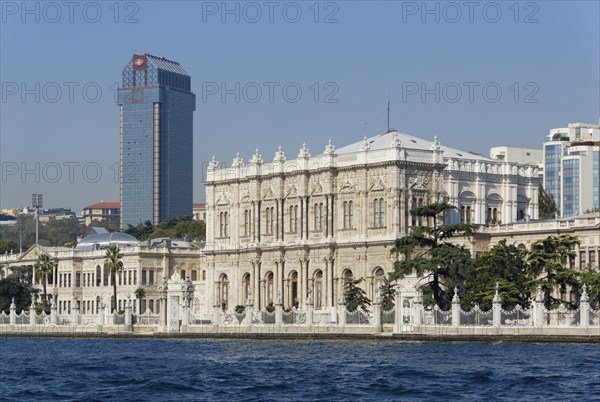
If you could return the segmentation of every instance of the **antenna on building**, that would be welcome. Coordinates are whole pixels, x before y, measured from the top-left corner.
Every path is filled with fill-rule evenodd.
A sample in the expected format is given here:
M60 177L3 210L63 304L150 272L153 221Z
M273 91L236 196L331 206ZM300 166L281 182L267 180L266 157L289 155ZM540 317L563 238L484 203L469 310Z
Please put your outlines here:
M388 90L388 95L387 112L387 132L390 132L390 97L389 92Z

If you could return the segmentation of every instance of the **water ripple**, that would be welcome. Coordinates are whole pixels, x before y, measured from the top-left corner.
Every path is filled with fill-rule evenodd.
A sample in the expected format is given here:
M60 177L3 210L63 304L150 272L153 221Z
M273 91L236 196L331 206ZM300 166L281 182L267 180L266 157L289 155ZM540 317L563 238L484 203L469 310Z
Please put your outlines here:
M195 400L226 401L283 401L314 400L318 401L475 400L489 399L496 400L592 400L600 396L600 346L584 344L464 343L391 342L350 340L340 341L317 340L143 339L72 339L0 338L0 367L1 401L74 400L97 401L113 400L124 401L154 400L167 401Z

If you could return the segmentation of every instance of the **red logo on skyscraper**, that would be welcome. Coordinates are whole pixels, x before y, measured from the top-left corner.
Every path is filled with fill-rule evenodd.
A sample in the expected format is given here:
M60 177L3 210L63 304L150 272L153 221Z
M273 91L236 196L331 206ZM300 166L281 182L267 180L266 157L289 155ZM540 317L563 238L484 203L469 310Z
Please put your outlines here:
M142 70L146 68L146 56L144 55L134 55L132 59L133 67L134 70Z

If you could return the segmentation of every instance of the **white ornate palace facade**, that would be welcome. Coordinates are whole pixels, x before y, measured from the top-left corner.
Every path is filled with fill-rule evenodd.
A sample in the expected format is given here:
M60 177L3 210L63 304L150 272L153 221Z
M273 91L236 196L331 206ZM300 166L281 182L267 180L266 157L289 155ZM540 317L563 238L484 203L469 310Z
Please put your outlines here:
M396 239L425 222L410 215L409 209L432 202L444 200L458 207L444 219L449 223L466 222L478 224L523 222L538 218L537 190L539 183L537 167L495 160L441 145L437 138L431 142L393 130L338 149L330 141L321 154L313 156L305 145L295 159L287 159L280 147L271 163L264 161L258 150L247 163L237 156L230 167L224 167L214 160L209 164L205 185L207 201L207 244L205 248L207 280L206 297L230 307L252 300L255 308L261 309L281 296L285 307L296 305L302 308L309 293L316 309L335 306L340 296L344 277L365 278L361 285L372 298L384 276L392 271L394 260L389 252Z
M444 218L449 222L491 223L472 237L452 239L471 248L473 256L484 252L501 240L529 248L532 242L553 234L570 233L582 240L568 266L578 271L589 264L597 269L600 256L600 213L566 219L538 221L537 189L539 182L537 167L490 159L396 132L390 132L338 149L329 143L321 155L312 156L304 145L295 159L287 159L280 149L272 162L264 162L258 151L245 165L238 155L229 168L212 161L206 177L207 205L207 242L205 247L184 241L164 239L140 242L123 233L99 234L86 237L74 248L34 246L22 254L0 255L0 277L19 267L33 267L39 254L47 253L59 263L47 280L47 292L56 302L59 315L69 315L76 304L83 319L96 320L100 306L110 306L113 289L111 279L104 267L106 247L119 244L124 255L124 270L117 275L117 309L121 311L131 298L134 311L165 315L165 292L160 290L164 279L177 275L193 282L194 292L190 307L195 319L207 319L217 305L230 310L250 299L255 309L262 309L280 296L285 307L296 305L303 310L309 293L315 309L324 309L337 305L342 289L343 278L349 275L365 280L360 284L372 299L380 282L393 269L394 259L389 252L396 238L423 223L409 214L410 208L437 200L446 200L458 209ZM145 289L143 300L136 300L134 292L140 287ZM40 279L34 276L34 283L41 289ZM404 285L417 279L406 278Z

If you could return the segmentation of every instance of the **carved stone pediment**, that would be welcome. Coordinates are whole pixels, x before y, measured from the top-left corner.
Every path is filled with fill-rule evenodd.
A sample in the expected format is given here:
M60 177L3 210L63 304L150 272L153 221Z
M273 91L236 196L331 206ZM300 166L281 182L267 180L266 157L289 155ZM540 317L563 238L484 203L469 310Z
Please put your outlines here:
M296 197L297 195L297 190L295 186L293 185L289 185L286 192L286 197Z
M348 180L341 185L339 192L343 194L355 193L356 191L356 184L353 183Z
M321 194L323 191L323 189L320 183L316 182L318 183L314 183L311 185L311 189L310 193L311 195L316 194Z
M369 191L375 192L378 191L386 191L387 189L381 178L376 178L372 180L371 185L369 189Z
M225 194L226 193L221 193L218 198L216 202L216 205L219 206L229 205L230 203L230 201Z
M409 178L409 187L413 189L427 189L429 186L430 181L428 177L422 176L414 176Z
M272 188L268 187L264 189L263 190L262 195L262 199L272 199L273 197L273 192Z

